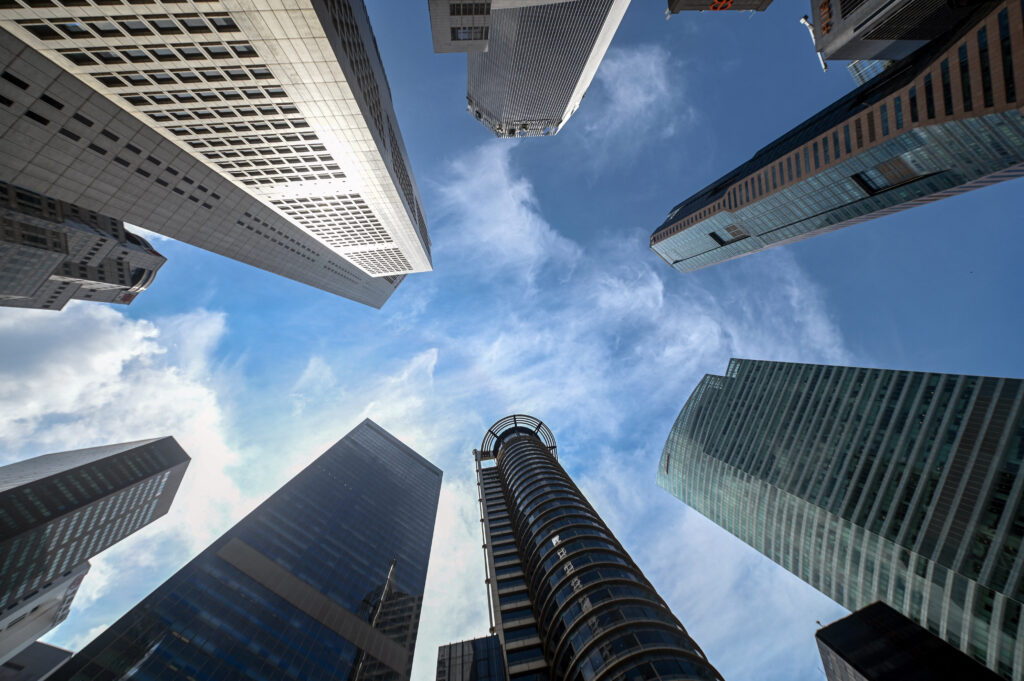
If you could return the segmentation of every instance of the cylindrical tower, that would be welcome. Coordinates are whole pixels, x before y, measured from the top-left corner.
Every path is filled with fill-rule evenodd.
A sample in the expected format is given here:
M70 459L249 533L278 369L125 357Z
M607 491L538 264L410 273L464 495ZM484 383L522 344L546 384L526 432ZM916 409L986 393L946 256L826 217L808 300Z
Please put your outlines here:
M716 671L560 465L552 432L541 422L531 416L517 415L498 420L487 432L477 459L494 459L539 636L549 678L568 681L614 681L638 679L692 679L722 681Z

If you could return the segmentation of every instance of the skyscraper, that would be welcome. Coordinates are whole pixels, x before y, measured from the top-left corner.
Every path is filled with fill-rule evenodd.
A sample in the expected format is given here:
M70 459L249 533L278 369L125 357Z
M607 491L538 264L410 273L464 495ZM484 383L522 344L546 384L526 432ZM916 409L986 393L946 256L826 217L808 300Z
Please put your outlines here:
M1024 626L1020 623L1024 596L1024 474L1024 380L733 359L724 376L705 375L684 406L669 435L658 468L658 485L851 611L879 599L1007 678L1024 677Z
M817 631L815 637L822 659L827 681L946 681L952 679L978 681L999 681L1000 677L976 661L881 602L876 602Z
M973 6L974 14L966 20L760 150L750 160L677 205L650 238L651 248L676 270L686 272L978 188L1024 175L1024 124L1017 93L1024 91L1024 25L1020 3Z
M765 11L773 0L668 0L668 12L675 14L684 11Z
M468 51L468 110L497 136L505 138L556 134L578 108L629 5L629 0L500 0L487 3L454 3L431 0L430 9L435 52Z
M146 240L128 231L120 221L4 183L0 184L0 306L61 310L70 298L128 304L151 283L165 258L155 251Z
M43 455L0 467L0 621L5 625L0 633L0 662L5 661L65 619L77 589L89 567L86 561L167 512L190 459L172 437L166 437Z
M351 681L388 681L409 678L441 480L441 471L371 421L366 419L84 648L54 674L50 680L119 679L347 679Z
M136 4L72 2L66 5L12 0L0 8L0 180L181 240L292 279L379 308L406 274L431 270L426 220L396 119L387 82L362 0L311 0L307 3L267 0L246 4L195 0L146 8Z
M492 629L498 636L440 648L437 681L469 681L499 678L503 666L510 681L571 680L601 681L658 678L720 680L720 676L559 464L554 437L547 426L532 416L516 415L503 418L490 427L475 455ZM489 672L473 676L465 664L467 656Z

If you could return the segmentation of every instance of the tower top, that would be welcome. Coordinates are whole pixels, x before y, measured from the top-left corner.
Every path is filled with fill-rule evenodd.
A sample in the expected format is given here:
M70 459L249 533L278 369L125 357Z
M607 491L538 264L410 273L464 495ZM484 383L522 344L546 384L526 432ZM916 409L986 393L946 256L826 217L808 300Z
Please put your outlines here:
M494 458L499 450L503 441L516 435L530 435L538 438L550 452L553 457L557 460L557 448L554 436L550 429L540 420L532 416L521 414L517 414L504 417L496 422L490 427L485 435L480 448L480 458Z

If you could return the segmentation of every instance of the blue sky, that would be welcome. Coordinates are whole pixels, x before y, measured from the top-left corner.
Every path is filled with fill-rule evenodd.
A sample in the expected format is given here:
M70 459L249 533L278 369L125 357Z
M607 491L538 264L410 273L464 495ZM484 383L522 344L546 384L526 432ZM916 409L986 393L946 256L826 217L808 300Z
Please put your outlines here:
M432 54L426 4L370 0L368 6L434 241L434 273L410 276L380 312L170 240L155 243L168 260L151 288L128 308L74 302L61 313L0 309L0 462L66 449L173 433L194 459L170 515L97 558L67 621L47 640L77 649L364 417L372 418L444 469L445 475L413 680L432 680L437 645L486 633L487 616L471 454L489 424L508 413L527 412L547 421L556 435L562 462L721 672L730 680L823 680L813 639L816 623L834 620L845 611L655 487L656 464L672 421L702 374L723 372L730 356L1021 377L1024 371L1020 342L1024 324L1020 182L1003 184L687 275L672 271L647 248L647 239L671 207L854 86L841 65L823 75L799 18L808 7L779 0L765 13L680 14L665 22L661 1L632 5L581 108L557 137L499 142L465 112L465 56Z

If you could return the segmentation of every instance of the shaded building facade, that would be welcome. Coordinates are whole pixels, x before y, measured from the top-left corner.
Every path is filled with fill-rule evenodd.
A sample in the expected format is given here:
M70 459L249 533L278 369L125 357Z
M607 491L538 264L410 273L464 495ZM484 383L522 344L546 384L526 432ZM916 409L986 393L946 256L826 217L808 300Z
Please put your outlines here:
M441 480L441 471L371 421L366 419L73 657L50 678L57 680L198 678L235 679L301 679L396 680L409 678Z
M0 633L0 663L10 657L66 618L72 601L89 567L87 560L167 513L190 459L172 437L166 437L42 455L0 467L0 621L5 627Z
M145 239L126 230L122 222L0 181L0 306L60 310L72 298L129 305L138 294L147 288L166 259L153 249Z
M498 636L494 634L485 637L444 645L439 648L437 666L436 681L505 681L504 653Z
M999 681L999 676L946 642L881 602L876 602L819 630L815 637L822 659L827 681L945 681L949 679L969 679L973 681Z
M71 651L40 642L34 642L15 657L0 665L0 681L39 681L72 655Z
M969 18L760 150L748 161L674 207L650 238L651 248L672 267L684 273L769 248L788 243L1024 175L1024 122L1018 98L1024 90L1024 20L1019 2L974 6Z
M0 180L174 238L271 272L374 307L380 307L407 274L432 269L426 218L395 113L388 84L363 0L262 0L253 3L189 0L147 9L134 3L70 4L59 10L51 3L13 0L0 6Z
M765 11L773 0L668 0L668 12L675 14L684 11Z
M1024 677L1024 633L1020 613L1024 602L1024 474L1024 381L1013 379L733 359L724 376L708 375L699 383L673 425L659 463L658 485L851 611L881 600L1006 678Z
M469 112L497 136L505 138L556 134L579 107L629 4L629 0L512 0L504 2L476 3L433 2L430 6L435 38L435 51L467 51L468 84L467 99ZM447 15L457 4L461 13L466 7L474 14L455 17ZM444 34L444 27L449 27L450 36Z
M440 648L437 681L467 680L465 659L483 660L488 671L497 668L491 661L498 654L510 681L619 681L627 679L695 679L721 681L716 671L560 465L553 433L541 422L532 416L512 415L498 421L488 431L475 454L492 631L497 636Z

